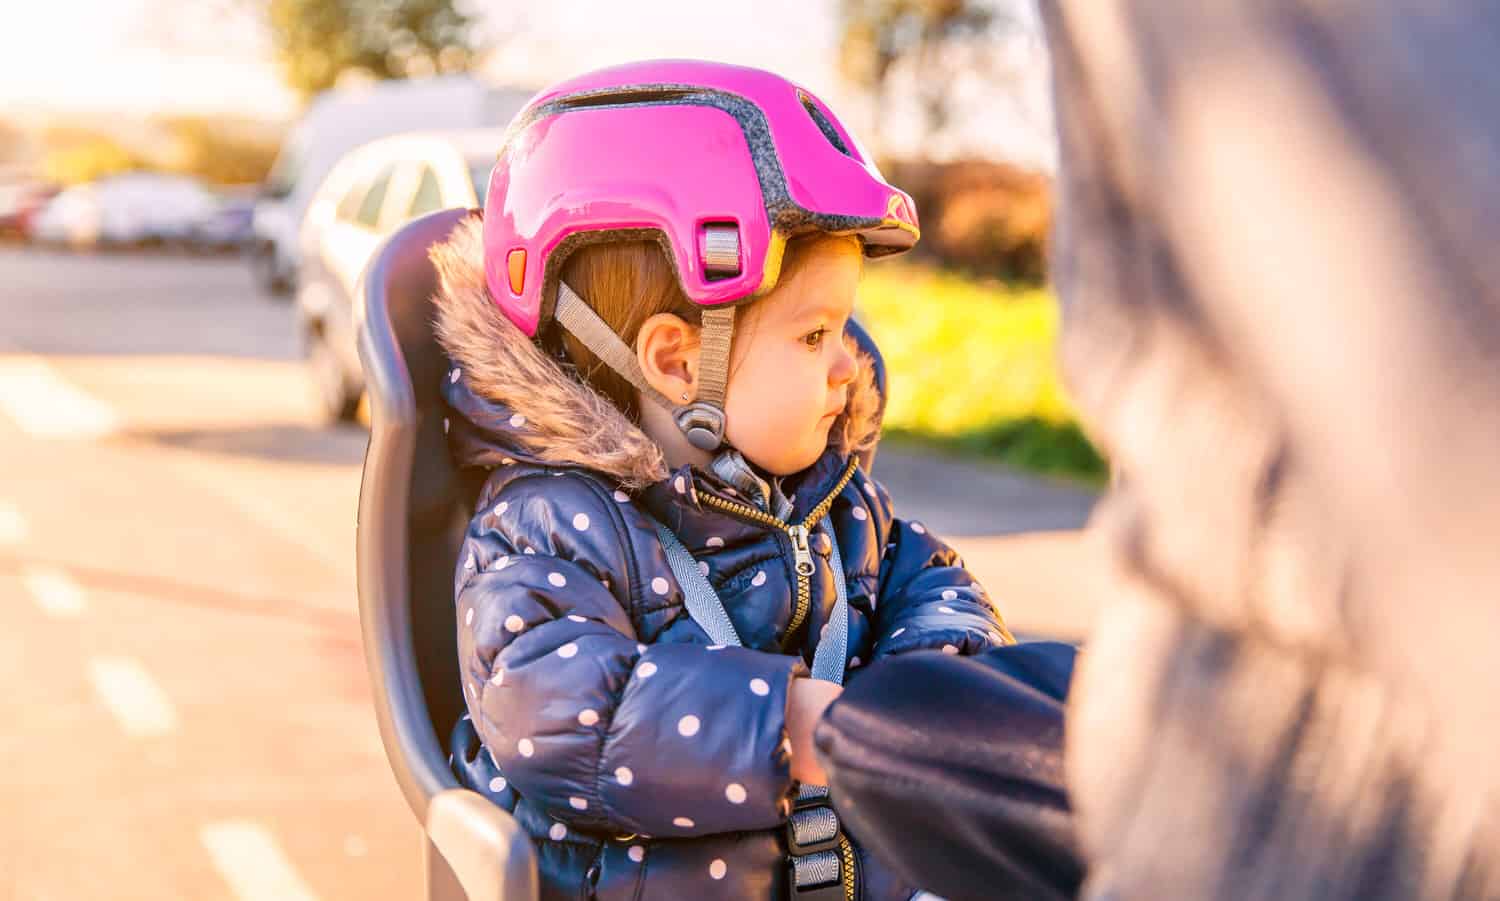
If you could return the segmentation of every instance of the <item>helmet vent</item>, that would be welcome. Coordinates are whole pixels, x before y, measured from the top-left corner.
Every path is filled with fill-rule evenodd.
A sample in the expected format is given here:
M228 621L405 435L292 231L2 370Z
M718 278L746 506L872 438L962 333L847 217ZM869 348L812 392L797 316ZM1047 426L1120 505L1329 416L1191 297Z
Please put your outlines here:
M556 104L561 110L572 110L605 106L623 106L666 103L683 100L694 95L695 91L678 88L659 88L641 87L610 90L562 98Z
M801 103L821 132L833 147L846 156L853 156L849 149L827 117L809 95L799 90L798 95Z

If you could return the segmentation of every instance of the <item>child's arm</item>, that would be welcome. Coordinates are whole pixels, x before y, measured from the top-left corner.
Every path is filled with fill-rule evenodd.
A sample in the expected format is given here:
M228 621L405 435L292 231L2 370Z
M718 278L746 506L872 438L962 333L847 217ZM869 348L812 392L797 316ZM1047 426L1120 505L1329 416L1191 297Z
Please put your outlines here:
M636 833L667 837L770 828L781 822L792 786L786 731L789 682L804 667L798 658L730 647L716 650L689 644L640 644L623 602L631 590L665 607L680 595L676 583L667 579L665 595L630 581L638 566L622 518L634 514L582 479L544 477L544 484L511 483L472 525L460 559L475 558L458 597L460 661L471 718L502 774L518 792L567 826L612 835Z
M953 654L972 655L1014 641L993 603L953 550L919 523L894 519L891 500L881 486L866 479L859 494L871 507L870 525L879 531L884 546L875 614L875 658L916 650L941 650Z

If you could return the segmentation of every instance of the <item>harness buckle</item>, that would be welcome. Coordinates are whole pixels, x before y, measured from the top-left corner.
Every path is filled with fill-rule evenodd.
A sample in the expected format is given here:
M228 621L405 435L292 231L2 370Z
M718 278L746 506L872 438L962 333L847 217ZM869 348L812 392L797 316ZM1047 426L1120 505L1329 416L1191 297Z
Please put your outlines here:
M793 857L800 857L838 849L842 835L841 825L834 811L824 801L816 804L795 809L788 819L786 826L787 849Z

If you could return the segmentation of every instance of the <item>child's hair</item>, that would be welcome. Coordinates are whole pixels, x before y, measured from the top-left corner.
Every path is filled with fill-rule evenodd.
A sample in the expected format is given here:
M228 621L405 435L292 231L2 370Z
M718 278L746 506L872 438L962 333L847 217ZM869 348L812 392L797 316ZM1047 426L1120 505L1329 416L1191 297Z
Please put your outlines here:
M701 323L701 309L686 298L670 262L658 244L651 241L587 244L571 254L562 266L561 279L578 292L627 345L634 347L640 328L650 317L662 313L673 313L697 328ZM562 332L563 348L581 377L633 421L639 422L639 408L634 387L569 333ZM792 239L786 246L779 283L787 283L813 255L814 249L827 243L857 240L853 238L814 233ZM754 303L741 309L735 341L748 340L753 320Z

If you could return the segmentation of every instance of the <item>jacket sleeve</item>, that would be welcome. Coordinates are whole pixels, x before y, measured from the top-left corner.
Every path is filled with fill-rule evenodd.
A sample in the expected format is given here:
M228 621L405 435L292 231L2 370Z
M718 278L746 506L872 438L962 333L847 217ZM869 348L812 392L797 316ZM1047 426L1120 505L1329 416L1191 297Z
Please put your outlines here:
M785 719L789 680L804 667L798 658L744 649L682 644L640 644L626 608L631 592L668 604L680 592L674 581L648 575L646 586L639 585L624 512L600 487L577 477L541 477L508 483L472 522L459 563L458 646L468 708L484 745L507 781L523 796L569 827L606 833L678 836L770 828L783 820L792 785ZM635 552L661 556L653 537ZM657 570L669 573L663 556Z
M941 650L948 654L973 655L1014 641L993 603L971 573L965 569L957 553L918 522L893 518L889 495L875 482L866 492L875 522L889 523L880 568L878 603L874 614L875 644L872 659L915 650Z
M1064 707L1075 656L1072 647L1057 643L1028 643L1000 648L972 658L952 659L930 654L894 658L868 667L829 708L815 732L815 744L840 818L865 846L888 862L906 881L946 897L1050 901L1076 897L1084 869L1064 780Z

